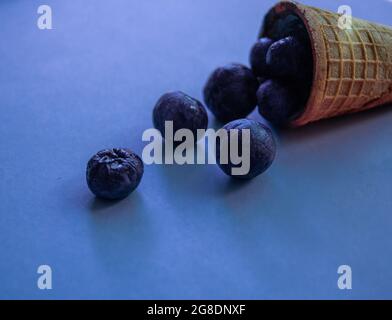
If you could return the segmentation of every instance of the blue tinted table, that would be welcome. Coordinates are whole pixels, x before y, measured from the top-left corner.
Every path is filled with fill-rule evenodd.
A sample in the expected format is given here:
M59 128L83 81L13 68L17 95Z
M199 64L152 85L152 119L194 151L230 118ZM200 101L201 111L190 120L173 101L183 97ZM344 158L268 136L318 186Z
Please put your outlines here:
M146 166L143 181L136 192L122 202L106 203L94 199L85 185L85 165L91 155L102 148L127 145L140 154L144 145L141 138L143 131L152 126L151 109L160 95L168 90L182 90L200 99L202 87L208 75L217 66L232 61L247 63L249 49L255 39L263 16L274 1L206 0L106 1L100 0L44 1L53 9L53 30L39 30L36 25L40 1L1 0L0 8L0 298L223 298L263 299L268 298L392 298L392 201L391 192L392 170L392 107L318 123L301 129L278 132L278 151L275 163L264 175L245 183L233 182L214 165L196 166ZM384 0L370 1L347 1L356 16L386 24L391 23L392 3ZM53 290L37 289L37 267L43 263L52 267ZM353 290L338 290L338 265L350 264L353 274ZM331 1L307 1L313 4L336 11L339 3ZM250 117L263 121L256 112ZM211 116L209 125L217 126Z

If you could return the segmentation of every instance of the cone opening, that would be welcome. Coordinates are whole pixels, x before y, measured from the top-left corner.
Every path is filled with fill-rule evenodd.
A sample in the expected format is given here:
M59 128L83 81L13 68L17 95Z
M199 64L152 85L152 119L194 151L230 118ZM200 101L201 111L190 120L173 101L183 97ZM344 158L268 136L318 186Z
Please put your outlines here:
M277 41L286 37L291 36L295 37L301 41L305 45L310 57L309 61L311 65L310 76L301 84L304 93L301 99L302 102L298 109L292 114L290 116L287 122L290 123L296 120L304 113L311 94L314 75L314 69L315 62L312 56L312 46L309 33L306 24L295 3L285 2L281 2L268 11L264 18L261 29L259 33L259 38L266 37L270 38L275 41ZM296 79L291 81L298 83L298 79Z

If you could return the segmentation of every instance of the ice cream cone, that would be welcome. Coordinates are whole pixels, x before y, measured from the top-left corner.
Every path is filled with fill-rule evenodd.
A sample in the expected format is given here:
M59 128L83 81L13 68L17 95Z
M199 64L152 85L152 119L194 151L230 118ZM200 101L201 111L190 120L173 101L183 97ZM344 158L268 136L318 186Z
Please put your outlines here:
M381 105L392 103L392 28L352 17L351 29L340 29L338 22L341 15L331 12L289 1L278 2L267 14L259 36L271 36L271 27L278 18L287 14L294 14L302 20L307 30L312 48L313 62L313 80L310 94L303 112L290 122L292 126L300 126L317 120L368 109Z

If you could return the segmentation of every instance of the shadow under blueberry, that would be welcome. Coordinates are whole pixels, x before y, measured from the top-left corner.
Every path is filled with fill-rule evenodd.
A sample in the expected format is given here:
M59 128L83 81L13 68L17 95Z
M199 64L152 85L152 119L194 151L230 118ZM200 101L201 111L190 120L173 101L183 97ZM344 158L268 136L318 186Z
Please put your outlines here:
M222 128L226 123L223 122L217 119L210 113L209 128L211 128L215 130L216 131Z
M91 215L89 221L92 243L95 249L97 258L101 261L102 265L110 271L121 272L132 277L132 270L139 271L141 264L148 268L148 259L151 247L154 240L154 235L148 209L140 192L136 191L123 200L111 201L101 200L96 198L91 200L89 207ZM138 256L138 268L135 267L135 256Z
M215 166L207 164L203 165L191 164L177 165L179 164L174 164L170 165L159 165L159 174L166 180L167 186L166 191L172 192L172 195L178 198L195 198L213 193L216 186L214 182L214 172ZM215 170L219 170L217 166Z
M117 200L113 200L101 199L97 197L94 197L90 203L89 208L91 212L95 213L106 209L117 205L122 201L125 199Z
M273 195L275 190L274 181L268 169L266 172L252 179L244 180L226 177L225 181L222 181L222 187L220 190L219 195L223 201L222 204L229 212L236 214L247 215L264 214L262 209L266 207L262 204L275 199L271 199L271 195Z
M202 151L199 144L203 144L202 140L195 144L192 151L194 156L194 163L177 164L174 159L174 164L167 164L159 165L158 174L161 174L167 181L169 190L171 194L181 195L181 198L197 197L198 196L203 197L222 194L222 192L233 191L226 187L229 185L233 187L240 188L240 186L250 183L249 180L231 178L222 171L217 164L212 163L208 163L208 145L205 146L205 164L197 164L197 153Z
M92 222L98 223L106 219L106 217L110 217L112 223L116 221L120 221L122 219L132 219L141 212L145 210L144 201L140 193L136 190L126 198L118 200L110 200L102 199L95 197L92 198L89 204L89 211L91 212Z
M263 174L252 179L238 179L228 176L216 165L211 164L209 165L172 165L160 166L159 173L166 181L165 196L177 210L191 214L214 215L217 210L225 215L240 215L244 217L249 217L267 214L263 209L263 203L268 202L270 196L276 191L275 184L268 171Z
M94 221L99 223L99 219L104 219L108 216L114 221L122 219L130 219L141 211L145 210L144 201L139 191L140 190L136 190L127 197L123 199L113 200L101 199L97 197L93 197L89 203L88 208L92 215Z
M262 178L262 176L259 176L252 179L240 179L227 176L227 178L223 186L222 191L225 194L234 193L242 189L250 187L250 185L254 184L258 179L258 178Z

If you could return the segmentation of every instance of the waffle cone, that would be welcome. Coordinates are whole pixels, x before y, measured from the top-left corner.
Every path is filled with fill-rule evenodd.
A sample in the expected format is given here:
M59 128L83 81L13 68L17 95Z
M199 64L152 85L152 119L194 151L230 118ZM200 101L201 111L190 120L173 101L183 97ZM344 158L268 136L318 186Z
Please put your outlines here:
M312 48L313 64L313 80L310 95L302 113L291 122L291 126L300 126L317 120L368 109L381 105L392 103L392 28L352 17L351 29L341 30L338 25L339 14L293 2L283 1L275 5L266 16L259 36L269 36L268 28L278 16L287 12L295 13L303 22L307 30Z

